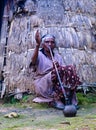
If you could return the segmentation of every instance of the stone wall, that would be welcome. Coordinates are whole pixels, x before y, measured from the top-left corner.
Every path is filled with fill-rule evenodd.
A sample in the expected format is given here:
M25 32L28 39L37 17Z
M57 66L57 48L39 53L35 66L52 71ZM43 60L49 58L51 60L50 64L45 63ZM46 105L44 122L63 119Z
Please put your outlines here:
M34 89L32 84L34 76L34 74L29 66L31 59L32 53L35 46L35 38L34 38L36 30L39 29L41 34L41 36L47 33L50 33L55 35L56 37L58 50L55 50L60 52L63 58L66 65L71 64L75 64L77 68L77 71L81 79L84 83L92 83L96 82L96 1L94 0L60 0L26 0L24 9L20 12L15 12L13 16L11 16L10 24L8 32L7 52L6 55L6 64L3 68L4 72L4 81L8 87L9 91L13 91L16 87L21 89L23 91L29 89L33 91ZM4 57L1 53L0 58L1 59L2 59L2 63L0 62L0 66L3 62ZM3 41L4 37L5 36L2 36L1 41ZM7 31L4 27L5 31L4 33ZM3 44L1 44L0 46L1 48ZM9 14L9 19L10 17L10 12Z

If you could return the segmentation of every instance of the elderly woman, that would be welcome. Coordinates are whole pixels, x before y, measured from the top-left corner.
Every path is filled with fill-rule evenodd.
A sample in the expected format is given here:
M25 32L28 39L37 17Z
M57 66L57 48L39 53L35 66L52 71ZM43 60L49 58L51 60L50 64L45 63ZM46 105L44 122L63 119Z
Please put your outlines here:
M67 86L68 84L68 88L66 89L66 93L68 93L69 97L68 95L71 104L77 105L76 92L77 91L75 91L78 84L80 84L80 82L78 77L76 74L75 70L73 66L65 66L62 58L60 54L54 51L55 46L56 48L56 44L55 37L52 35L48 34L44 35L41 39L40 36L39 31L37 31L35 36L36 44L32 58L32 65L35 69L35 74L36 74L34 78L34 82L35 90L37 97L32 101L37 102L47 102L53 106L54 107L60 109L64 109L64 107L65 101L64 96L60 87L60 85L57 76L56 71L54 67L54 63L57 66L62 82ZM52 56L53 54L54 62L52 61ZM51 49L52 54L50 53L50 49ZM38 48L41 47L41 50ZM70 92L69 89L69 85L70 87ZM49 46L50 48L49 50ZM73 79L72 77L73 75Z

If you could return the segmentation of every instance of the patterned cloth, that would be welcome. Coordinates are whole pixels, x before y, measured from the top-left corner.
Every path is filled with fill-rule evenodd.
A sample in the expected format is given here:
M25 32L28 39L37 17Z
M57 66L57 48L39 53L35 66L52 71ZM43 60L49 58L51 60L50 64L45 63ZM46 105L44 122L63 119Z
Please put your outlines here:
M66 66L60 66L58 64L58 70L57 72L55 66L53 70L52 69L51 77L53 84L54 87L53 88L55 93L54 94L54 98L57 100L61 100L63 99L64 104L65 102L65 96L67 96L69 104L73 104L72 99L73 101L74 95L76 91L77 86L81 84L79 77L76 73L76 69L75 66L70 65ZM59 82L57 74L58 73L62 84L60 84L60 80ZM63 85L63 87L65 92L66 93L62 92L62 89L61 85Z

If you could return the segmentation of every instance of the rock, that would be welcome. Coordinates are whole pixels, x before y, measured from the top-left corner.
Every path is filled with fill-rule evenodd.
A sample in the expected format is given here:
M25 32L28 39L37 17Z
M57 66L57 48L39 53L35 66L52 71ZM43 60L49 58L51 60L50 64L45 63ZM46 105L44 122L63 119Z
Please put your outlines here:
M19 114L15 112L10 112L12 113L9 113L3 116L6 118L18 118L19 116Z

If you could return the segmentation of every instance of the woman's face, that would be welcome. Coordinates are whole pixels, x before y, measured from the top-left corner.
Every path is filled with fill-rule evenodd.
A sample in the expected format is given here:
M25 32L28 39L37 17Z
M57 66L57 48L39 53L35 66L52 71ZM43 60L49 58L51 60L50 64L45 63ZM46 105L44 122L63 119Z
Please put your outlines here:
M52 51L55 47L55 40L52 38L48 38L44 40L43 47L46 51L49 51L49 47L50 47Z

